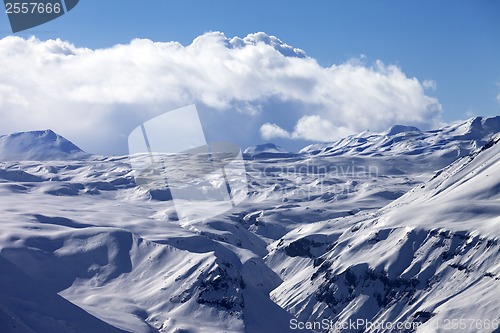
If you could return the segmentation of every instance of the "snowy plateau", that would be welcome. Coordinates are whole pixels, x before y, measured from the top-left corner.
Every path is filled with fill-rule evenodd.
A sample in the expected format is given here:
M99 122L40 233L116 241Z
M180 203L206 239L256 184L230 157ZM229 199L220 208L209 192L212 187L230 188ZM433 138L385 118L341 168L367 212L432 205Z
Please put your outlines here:
M0 136L0 332L5 333L222 332L500 332L500 117L478 117L436 130L422 131L414 127L397 125L382 133L363 132L329 144L313 144L293 154L271 144L247 148L244 153L249 193L245 201L224 214L211 218L178 220L168 188L137 186L128 156L96 156L85 153L69 141L49 130ZM355 322L365 326L346 325Z

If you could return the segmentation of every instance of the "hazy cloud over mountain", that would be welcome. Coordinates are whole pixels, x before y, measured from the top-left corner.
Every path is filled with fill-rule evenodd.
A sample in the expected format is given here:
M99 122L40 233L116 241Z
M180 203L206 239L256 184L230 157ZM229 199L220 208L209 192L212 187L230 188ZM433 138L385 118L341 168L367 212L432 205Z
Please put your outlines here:
M86 150L99 153L126 153L126 138L131 130L147 119L173 109L195 103L205 116L206 133L209 138L222 131L239 144L244 145L277 138L294 140L331 141L347 134L368 129L382 131L396 122L426 128L439 124L441 106L435 98L426 95L425 89L435 90L436 83L431 80L421 82L415 78L407 77L399 67L376 61L373 65L351 60L325 69L303 51L286 44L277 38L263 33L251 34L244 38L228 38L221 32L209 32L195 39L191 45L185 46L175 42L162 43L136 39L127 44L96 50L78 47L62 40L41 41L33 38L27 40L16 37L6 37L0 41L0 132L51 128L69 138Z

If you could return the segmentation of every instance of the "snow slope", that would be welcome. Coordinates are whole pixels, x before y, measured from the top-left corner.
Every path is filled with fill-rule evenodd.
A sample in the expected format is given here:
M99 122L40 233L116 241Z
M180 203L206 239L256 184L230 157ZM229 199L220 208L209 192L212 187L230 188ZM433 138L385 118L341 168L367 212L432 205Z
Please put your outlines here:
M44 287L40 282L28 276L13 264L0 255L0 299L0 332L12 332L35 333L40 332L63 333L75 332L82 333L108 332L113 333L124 332L94 317L57 294L56 292Z
M416 332L448 332L447 320L465 318L472 319L461 332L494 332L492 325L485 327L482 323L500 321L500 246L498 242L500 235L500 135L477 153L464 157L440 172L432 179L415 188L389 205L372 214L356 216L347 221L332 220L293 230L273 245L266 261L285 282L272 292L273 300L303 320L320 321L325 318L340 322L361 319L372 322L395 322L422 323ZM368 333L377 330L364 329Z
M35 161L54 160L77 159L85 158L88 154L86 154L78 147L63 137L50 130L43 131L21 132L0 136L0 161L10 161L31 160Z
M291 315L269 299L269 292L280 284L280 280L274 272L265 265L262 259L266 244L252 233L233 222L215 220L205 225L182 225L177 221L168 219L173 210L165 201L153 199L149 190L143 191L135 186L127 157L79 161L65 161L45 163L31 162L14 162L1 165L0 182L0 204L2 231L0 235L0 254L41 286L54 291L92 315L118 329L133 333L150 332L207 332L265 331L269 327L286 327ZM8 322L0 322L0 332L14 332ZM55 305L50 310L54 321L60 314ZM273 317L268 321L254 320L265 314ZM12 271L1 271L9 279L14 279ZM244 247L255 248L255 253Z
M178 221L168 188L136 186L128 157L90 157L84 159L0 162L0 332L55 332L69 326L97 332L290 332L290 320L331 320L339 323L351 319L420 322L425 324L417 332L445 332L444 320L460 317L494 321L500 314L498 301L500 273L499 258L499 143L490 139L498 133L498 117L474 119L438 130L422 132L406 127L395 127L383 134L362 134L283 158L272 155L246 160L249 194L247 200L227 213L208 219ZM182 186L199 180L194 177L168 186ZM480 330L473 328L460 332L494 332L487 328ZM62 151L56 144L54 154Z

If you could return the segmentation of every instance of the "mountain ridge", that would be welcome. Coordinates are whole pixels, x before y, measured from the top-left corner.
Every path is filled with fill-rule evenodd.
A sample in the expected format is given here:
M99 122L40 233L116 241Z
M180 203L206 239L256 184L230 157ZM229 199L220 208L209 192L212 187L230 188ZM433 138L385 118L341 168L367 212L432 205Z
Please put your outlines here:
M299 153L326 156L347 155L374 156L383 155L387 156L396 154L413 155L427 155L439 151L451 162L454 158L464 156L486 143L496 133L500 132L500 116L494 117L474 117L462 122L450 125L435 130L421 131L416 127L401 125L395 125L387 131L378 133L368 131L348 136L332 143L322 143L309 145L300 150Z
M400 153L408 155L424 154L438 150L445 151L449 155L465 156L473 150L485 144L494 133L500 132L500 116L492 117L477 116L464 121L433 130L421 131L417 127L397 124L383 132L374 132L366 131L351 135L330 143L315 143L305 146L297 154L304 154L328 156L343 155L358 155L363 156ZM77 159L85 158L91 156L76 145L62 136L49 129L13 133L0 136L0 161L13 160L54 160ZM280 147L273 143L267 143L247 147L242 153L248 157L255 158L292 157L298 155Z

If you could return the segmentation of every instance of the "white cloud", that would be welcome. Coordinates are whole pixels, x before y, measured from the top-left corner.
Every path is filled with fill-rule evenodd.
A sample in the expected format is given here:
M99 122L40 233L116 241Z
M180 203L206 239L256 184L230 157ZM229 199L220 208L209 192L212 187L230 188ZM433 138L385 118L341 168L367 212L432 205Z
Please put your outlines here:
M261 126L260 131L261 137L266 140L268 140L276 138L290 138L290 134L285 130L278 126L279 125L268 123L266 123Z
M437 100L424 94L427 84L406 76L398 67L377 61L372 67L352 61L326 68L321 66L301 50L285 44L275 37L260 33L250 35L244 38L226 38L222 33L212 32L196 38L191 45L185 46L175 42L161 43L144 40L134 40L128 44L95 50L77 47L61 40L40 41L33 38L27 40L16 37L7 37L0 40L0 133L43 128L51 128L71 139L88 151L100 153L126 153L126 138L129 132L143 121L172 109L194 103L206 114L207 136L225 133L237 143L244 145L257 142L259 134L268 137L329 141L347 134L368 129L383 130L397 122L427 128L439 123L441 107Z
M433 91L437 90L437 83L433 80L425 80L422 82L422 86L427 90L433 90Z
M352 132L349 128L343 127L338 127L334 125L329 121L317 115L313 115L311 116L302 116L297 122L292 133L290 133L276 124L266 123L261 126L260 131L261 137L266 140L278 138L282 138L303 139L313 141L332 141L347 135L352 134Z
M352 133L348 128L334 125L328 120L324 119L317 115L313 115L311 116L304 116L300 118L296 125L292 134L292 138L302 138L313 141L332 141L344 136L348 135Z

